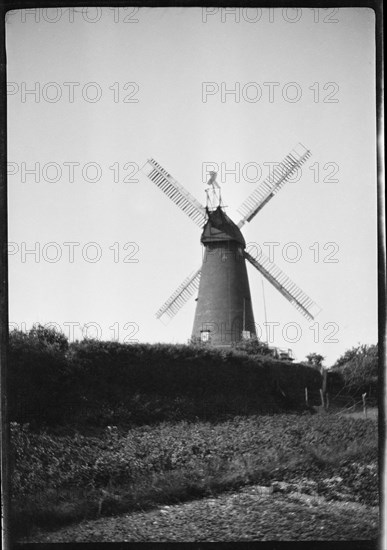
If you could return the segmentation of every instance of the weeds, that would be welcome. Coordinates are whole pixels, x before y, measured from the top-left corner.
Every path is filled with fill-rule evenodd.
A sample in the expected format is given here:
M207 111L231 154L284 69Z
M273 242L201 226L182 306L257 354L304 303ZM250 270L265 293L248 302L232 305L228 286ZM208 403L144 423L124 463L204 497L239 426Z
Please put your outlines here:
M72 522L130 511L147 509L160 504L171 504L239 488L247 484L270 485L275 481L290 480L305 476L320 483L320 492L332 494L337 493L337 486L353 493L355 499L367 499L367 491L375 495L377 488L377 472L366 465L377 463L377 440L376 425L371 421L338 418L334 416L324 417L305 415L277 415L273 416L237 417L231 421L215 424L207 422L181 422L139 427L126 431L110 426L98 436L37 434L32 432L28 426L12 425L15 466L13 481L13 507L14 529L20 535L37 526L47 529L53 529ZM343 479L341 483L320 480L333 478L339 474Z
M368 457L371 460L376 460L377 456L377 450L374 445L358 442L360 441L356 441L343 448L343 444L337 444L331 447L321 446L316 446L310 447L307 451L312 460L319 466L323 468L328 465L334 466L346 461L348 459L355 460Z

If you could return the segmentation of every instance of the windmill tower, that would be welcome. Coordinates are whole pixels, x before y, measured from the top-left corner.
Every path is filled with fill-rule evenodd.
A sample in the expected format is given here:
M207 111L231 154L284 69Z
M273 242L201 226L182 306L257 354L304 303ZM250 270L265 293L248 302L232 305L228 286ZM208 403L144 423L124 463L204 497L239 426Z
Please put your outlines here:
M213 187L211 201L210 196L211 190L207 190L207 221L204 226L201 237L201 241L204 246L204 253L192 337L207 341L216 346L227 345L240 340L242 335L250 334L255 336L255 327L247 272L244 252L246 247L246 243L240 230L226 214L222 206L220 189L214 187L216 180L208 181Z
M226 215L222 202L220 188L216 181L216 174L212 173L208 183L206 208L202 206L190 193L153 159L149 159L144 168L146 175L180 208L202 229L201 241L204 246L204 251L202 267L187 277L156 314L157 319L172 318L192 295L198 293L192 336L217 346L227 346L244 338L248 338L256 334L246 264L246 259L303 315L311 321L321 309L268 258L262 254L256 259L245 250L246 244L240 229L246 222L250 222L259 211L284 185L298 169L311 155L310 151L300 144L287 155L270 176L260 183L237 211L243 216L237 225Z

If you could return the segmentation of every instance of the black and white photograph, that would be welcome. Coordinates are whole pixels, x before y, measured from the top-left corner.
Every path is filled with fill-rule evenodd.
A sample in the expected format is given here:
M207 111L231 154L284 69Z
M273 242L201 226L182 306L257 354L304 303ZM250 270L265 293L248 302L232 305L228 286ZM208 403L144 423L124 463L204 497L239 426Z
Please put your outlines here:
M359 550L383 547L381 493L381 406L385 342L385 244L382 172L380 10L368 6L296 4L202 6L187 4L84 5L72 3L48 7L10 6L4 13L4 80L6 88L3 146L7 184L2 188L7 210L3 233L5 262L2 338L2 427L8 451L3 453L3 543L28 543L200 543L325 542Z

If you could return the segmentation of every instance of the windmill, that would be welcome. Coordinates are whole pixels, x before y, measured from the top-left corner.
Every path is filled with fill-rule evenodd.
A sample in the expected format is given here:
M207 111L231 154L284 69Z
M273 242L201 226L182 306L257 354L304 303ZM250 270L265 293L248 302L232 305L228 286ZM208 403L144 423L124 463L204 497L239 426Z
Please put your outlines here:
M237 225L225 213L220 187L216 181L216 173L211 171L207 191L207 202L205 208L154 159L149 159L143 168L144 173L158 187L195 223L202 229L201 241L204 246L204 252L202 266L187 277L156 313L158 319L171 319L194 294L198 294L192 334L192 338L210 342L215 346L226 346L245 338L256 336L253 311L246 265L246 260L255 268L304 316L311 321L321 309L267 257L261 253L256 259L246 251L246 244L240 229L246 222L250 222L256 215L309 158L312 153L299 143L272 172L247 198L238 210L242 217Z

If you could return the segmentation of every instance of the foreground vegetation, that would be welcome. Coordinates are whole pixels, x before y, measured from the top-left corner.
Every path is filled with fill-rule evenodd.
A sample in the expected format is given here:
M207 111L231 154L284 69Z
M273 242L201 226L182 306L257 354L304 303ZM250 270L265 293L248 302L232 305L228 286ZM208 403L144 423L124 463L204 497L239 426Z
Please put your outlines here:
M169 504L214 494L253 483L268 485L286 481L294 490L335 500L348 500L373 505L377 505L377 436L376 423L370 420L357 420L324 415L296 414L281 415L238 417L222 423L195 422L162 423L156 426L145 426L123 431L113 426L107 428L99 437L77 434L64 436L32 433L27 426L13 425L15 471L13 492L14 502L14 530L21 535L36 525L46 529L57 528L70 522L128 511L143 510L161 503Z
M377 426L375 420L347 418L337 414L314 414L313 405L320 404L321 372L312 366L276 361L251 343L227 352L196 345L131 345L91 340L69 343L64 336L38 325L26 333L14 330L10 335L9 403L13 468L12 491L12 528L16 537L31 534L37 528L48 530L79 521L212 496L254 484L270 486L278 491L291 491L337 501L350 501L370 506L377 505ZM376 393L375 363L378 351L373 348L350 351L337 366L333 380L339 392L350 390L354 396L367 385L367 390ZM357 365L357 378L348 378L349 364ZM305 388L308 388L309 406L305 405Z
M337 360L330 370L330 383L332 390L342 395L348 395L359 398L365 392L369 401L377 402L378 393L379 365L379 352L378 345L359 345L348 350L340 357Z

